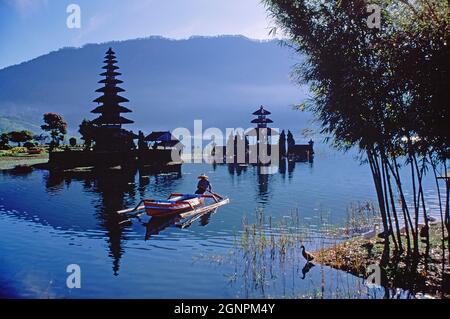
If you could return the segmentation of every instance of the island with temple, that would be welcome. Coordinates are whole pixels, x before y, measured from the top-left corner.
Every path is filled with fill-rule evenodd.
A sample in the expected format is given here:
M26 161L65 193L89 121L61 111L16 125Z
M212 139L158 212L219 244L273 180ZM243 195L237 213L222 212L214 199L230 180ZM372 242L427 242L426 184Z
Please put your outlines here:
M268 117L272 113L264 108L264 106L260 106L260 108L252 113L255 117L251 122L257 126L240 134L237 133L228 137L226 145L216 145L212 148L211 155L216 162L227 163L254 164L272 164L269 162L264 162L261 157L264 155L271 157L274 151L279 152L276 160L279 164L281 161L300 162L307 162L312 163L314 158L314 143L311 139L307 144L297 144L291 131L286 134L285 130L279 131L271 128L267 125L273 123L273 120Z
M95 91L100 94L93 102L98 104L90 112L96 116L91 120L83 120L78 129L85 146L81 149L66 148L49 152L49 162L41 166L49 169L60 170L111 168L128 169L143 168L152 169L156 171L179 170L182 164L182 158L183 144L169 131L157 131L146 134L140 130L136 133L124 127L134 123L131 116L132 110L123 104L130 102L124 95L125 91L120 85L124 82L118 78L121 76L116 55L112 48L109 48L104 59L100 81L101 87ZM294 162L313 162L314 154L314 143L311 139L307 144L296 144L294 137L289 129L287 133L268 127L274 121L268 117L272 114L263 106L251 114L255 117L250 122L256 126L241 134L237 133L229 135L225 146L215 145L212 149L212 155L215 161L220 160L225 163L257 164L264 165L282 165L285 161ZM269 162L264 160L262 155L272 158Z
M123 115L132 113L132 110L122 105L130 101L121 95L125 90L119 86L123 81L118 78L121 74L117 65L118 62L114 51L110 47L105 56L103 72L99 75L103 77L99 82L102 86L95 91L102 94L92 102L99 104L90 112L98 116L91 121L85 120L81 123L79 131L84 141L85 148L81 150L74 150L70 149L50 152L47 168L56 169L91 168L106 168L117 167L122 168L133 167L148 167L156 169L162 169L166 168L177 169L181 166L181 153L184 145L168 132L152 132L146 136L141 130L136 135L132 130L128 130L122 127L135 122ZM177 158L173 160L173 154L178 154Z

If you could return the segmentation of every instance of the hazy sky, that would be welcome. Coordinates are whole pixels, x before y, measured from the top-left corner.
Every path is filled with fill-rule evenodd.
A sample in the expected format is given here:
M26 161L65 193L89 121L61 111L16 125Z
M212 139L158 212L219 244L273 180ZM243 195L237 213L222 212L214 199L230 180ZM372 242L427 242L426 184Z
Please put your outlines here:
M10 65L19 63L60 48L68 46L81 46L87 43L120 40L157 35L173 38L187 38L193 35L241 34L251 38L260 39L268 39L270 21L260 0L97 0L0 0L0 69ZM66 10L69 4L78 4L81 9L81 29L69 29L66 25L68 14Z

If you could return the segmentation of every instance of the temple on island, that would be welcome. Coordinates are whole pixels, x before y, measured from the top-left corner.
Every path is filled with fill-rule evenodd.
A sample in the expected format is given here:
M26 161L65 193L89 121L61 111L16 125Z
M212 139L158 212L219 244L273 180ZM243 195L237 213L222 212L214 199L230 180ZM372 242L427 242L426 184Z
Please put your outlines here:
M226 146L221 146L215 145L212 150L211 155L217 160L222 159L228 163L260 163L259 157L263 154L270 156L273 149L278 151L280 160L286 159L290 161L309 162L313 162L314 148L314 143L311 139L307 144L296 144L294 137L289 129L287 136L283 129L280 133L276 130L269 127L268 124L275 123L268 116L272 114L264 106L260 106L260 108L251 114L257 117L250 122L257 125L256 127L248 131L242 137L238 132L235 136L231 135L227 138ZM274 143L273 138L279 136L278 141Z
M283 145L280 145L280 155L283 156L281 149L285 149L285 155L289 161L302 162L313 162L314 156L314 143L312 139L306 144L296 144L294 137L290 130L288 130L287 139L285 139L284 134L284 130L280 135L280 144L283 143ZM283 141L286 140L286 142Z
M142 169L172 171L178 171L182 165L181 154L183 146L181 142L173 137L169 132L155 132L147 136L141 131L137 134L122 127L135 122L123 115L133 112L122 104L130 101L119 94L126 91L118 85L124 82L116 77L120 76L115 53L110 47L106 54L102 73L99 75L104 78L97 82L104 85L95 91L102 94L92 102L99 104L90 112L98 116L91 121L84 120L79 131L85 141L85 146L83 150L77 149L69 149L50 153L48 167L52 169L61 170L84 168L95 168L134 169L138 167ZM137 148L133 140L137 140ZM172 158L175 153L177 158Z
M251 147L252 143L248 143L247 147L248 147L249 158L250 158L259 162L259 158L262 154L271 155L272 136L278 135L278 132L269 127L268 124L272 124L274 121L267 117L272 114L261 105L259 109L251 114L257 117L250 122L253 124L257 124L255 128L246 133L246 137L254 137L255 141L253 145L257 147ZM254 151L257 154L253 154Z

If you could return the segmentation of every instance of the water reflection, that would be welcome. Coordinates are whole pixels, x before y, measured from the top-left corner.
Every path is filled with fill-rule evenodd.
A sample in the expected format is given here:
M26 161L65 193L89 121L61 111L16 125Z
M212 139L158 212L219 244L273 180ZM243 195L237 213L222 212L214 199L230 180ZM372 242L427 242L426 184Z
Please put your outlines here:
M303 281L306 277L306 276L309 272L315 265L313 263L309 262L307 262L304 266L301 271L302 272L302 276L301 278Z
M241 164L229 163L231 164L227 164L228 172L231 176L232 175L240 176L247 171L249 165L247 164ZM217 165L216 163L215 165Z
M269 172L265 171L269 168L265 166L258 166L257 169L257 179L258 195L261 201L266 203L269 199L269 181L270 177Z
M214 212L210 212L201 216L200 219L200 225L204 227L205 226L207 226L210 222L211 216L217 211L212 211Z
M173 217L165 218L152 218L147 222L142 222L142 224L146 229L145 240L149 240L152 236L155 236L165 229L176 224L181 219L177 216L171 216Z
M94 171L76 171L58 172L52 171L47 175L45 184L48 192L57 192L64 188L64 185L69 186L74 181L80 182L85 192L98 194L99 201L94 202L95 213L101 229L105 230L109 251L109 255L113 261L113 271L114 275L118 275L120 266L120 260L124 252L122 248L122 242L124 239L123 228L119 226L116 211L129 204L136 199L136 190L134 182L136 170L96 170Z
M51 171L44 178L47 192L52 193L63 191L64 187L69 187L73 181L79 182L82 186L85 193L94 194L98 195L93 205L100 228L105 231L107 244L109 249L109 256L113 261L113 272L117 277L120 267L120 261L124 253L122 242L127 239L125 229L120 223L120 217L116 212L124 207L129 207L144 198L149 187L155 187L159 189L170 189L175 180L181 178L181 172L177 171L172 174L162 174L148 170L133 168L129 169L87 170ZM160 227L154 220L151 225L155 234ZM150 184L149 177L154 176L154 182ZM138 176L138 181L136 184L136 176ZM151 237L146 235L146 239Z
M33 170L33 168L28 166L16 166L15 168L7 170L1 170L1 174L12 178L21 178L25 179L28 176L32 174Z
M125 207L133 207L136 203L152 194L156 198L166 197L168 192L176 191L178 186L177 181L183 178L180 170L173 172L157 172L147 169L130 168L128 169L110 169L106 170L84 169L62 171L51 171L44 175L44 182L47 193L52 194L62 193L75 182L80 186L85 194L95 194L92 204L98 228L104 231L108 249L108 255L112 260L112 267L114 275L118 276L120 268L120 262L125 252L123 246L131 229L121 222L123 218L115 213ZM246 174L250 167L256 168L256 180L254 184L255 192L261 203L269 203L272 195L271 183L276 173L284 177L292 178L296 163L282 159L279 166L271 166L240 164L227 164L227 173L232 176L240 176ZM167 228L173 226L184 228L191 226L193 222L198 220L199 226L207 226L210 222L211 215L215 212L210 212L193 220L183 221L176 217L167 219L166 218L139 220L145 230L145 240L150 240ZM213 164L212 169L217 170L217 164Z
M148 198L150 194L156 198L166 197L168 192L177 191L178 187L177 181L183 178L180 169L170 172L155 171L150 168L104 169L103 170L86 168L63 171L49 171L42 174L46 193L53 195L76 196L74 202L87 200L82 194L67 195L69 188L81 189L84 194L88 194L92 204L87 207L92 207L95 225L76 211L78 207L65 207L63 202L54 206L61 210L67 209L67 216L62 216L55 208L53 213L46 208L42 220L56 228L68 230L80 228L86 231L98 228L104 231L108 249L108 256L112 259L114 275L119 275L120 262L125 252L123 244L131 230L120 223L121 219L115 212L121 209L133 206L142 199ZM283 178L292 178L295 168L295 162L283 159L278 166L271 166L240 164L227 164L226 172L232 176L241 176L248 173L251 168L255 168L256 180L251 184L260 203L269 203L272 195L271 183L275 175L279 174ZM180 219L151 219L142 223L145 228L145 240L149 240L168 227L175 225L182 228L188 227L194 222L193 220L180 224ZM12 170L3 171L2 174L14 179L22 179L33 178L33 169L16 168ZM200 226L207 226L210 222L212 212L201 216L197 219ZM218 164L214 163L211 168L216 171Z
M212 165L213 171L216 171L218 165L226 165L229 175L234 176L240 176L247 172L249 167L256 168L256 192L260 203L268 203L272 192L270 188L271 180L274 175L279 174L284 181L287 175L289 181L293 179L296 163L308 163L311 168L313 167L313 160L295 160L284 158L279 160L278 165L247 164L230 163L224 164L219 164L214 161Z
M263 270L255 272L240 254L228 254L241 230L244 215L253 220L255 209L262 208L267 215L273 217L273 226L284 220L290 225L292 211L299 212L303 225L312 232L318 231L319 219L330 211L330 223L337 224L346 219L346 209L353 200L376 200L370 175L365 175L367 168L331 157L318 157L313 170L308 169L310 164L282 160L278 167L266 168L253 165L183 165L183 172L163 173L135 169L129 170L52 172L37 170L31 173L17 171L0 173L0 214L4 233L0 238L1 254L8 263L0 264L4 279L11 277L20 269L32 273L39 268L43 283L36 284L44 291L52 277L47 273L65 272L65 266L75 260L83 265L83 269L91 274L96 284L79 291L77 297L130 297L129 292L133 291L135 297L188 297L192 294L197 297L230 297L246 295L240 287L246 287L244 281L248 279L248 285L254 284L253 273L258 284L260 273L273 282L272 288L262 285L264 293L248 291L251 296L297 296L322 287L322 268L318 265L312 268L306 266L299 255L292 255L292 260L276 259L277 263L261 264ZM194 189L198 174L209 173L215 189L231 198L231 204L219 210L214 217L212 212L186 224L177 219L165 220L152 220L146 216L130 225L118 223L116 211L125 207L133 207L143 198L164 198L171 192L188 192ZM325 280L329 292L346 286L347 274L325 268ZM192 261L210 255L236 259L236 265L227 258L220 268L208 261L192 268ZM66 291L65 280L56 288L55 296L72 296ZM224 278L224 274L243 274L233 286ZM12 286L23 295L22 278L18 278ZM278 227L274 227L274 237L279 235ZM380 298L389 292L377 291ZM173 227L189 228L186 232ZM249 261L253 261L253 255L248 254ZM294 286L289 294L289 285ZM171 275L160 276L163 272Z
M138 218L139 222L146 228L145 239L146 241L159 234L164 230L170 227L175 226L181 229L189 228L195 221L199 220L199 225L203 227L208 225L210 221L211 216L215 213L216 210L189 218L184 220L178 216L173 216L166 218L162 217L156 218L154 217L147 220L149 221L144 221L140 218Z

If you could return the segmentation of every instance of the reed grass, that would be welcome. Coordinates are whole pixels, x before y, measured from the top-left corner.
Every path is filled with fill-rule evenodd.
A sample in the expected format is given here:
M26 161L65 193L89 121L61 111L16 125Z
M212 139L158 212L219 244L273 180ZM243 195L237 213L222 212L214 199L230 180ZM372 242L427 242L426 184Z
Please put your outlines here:
M346 239L349 233L354 233L364 230L378 220L377 212L371 203L356 203L349 206L347 219L345 223L335 226L332 222L332 213L321 210L313 217L301 216L298 209L290 211L288 215L277 218L267 214L261 209L256 210L252 215L243 217L241 231L235 233L233 241L233 248L228 256L234 266L234 273L226 275L230 284L238 285L244 297L259 297L268 298L272 297L291 298L366 298L370 297L370 291L364 287L360 279L327 267L317 265L322 273L320 282L312 283L307 279L300 284L299 280L302 275L302 267L306 263L301 254L301 245L320 252L326 247L332 247ZM308 292L298 292L305 290L305 284L309 285Z

